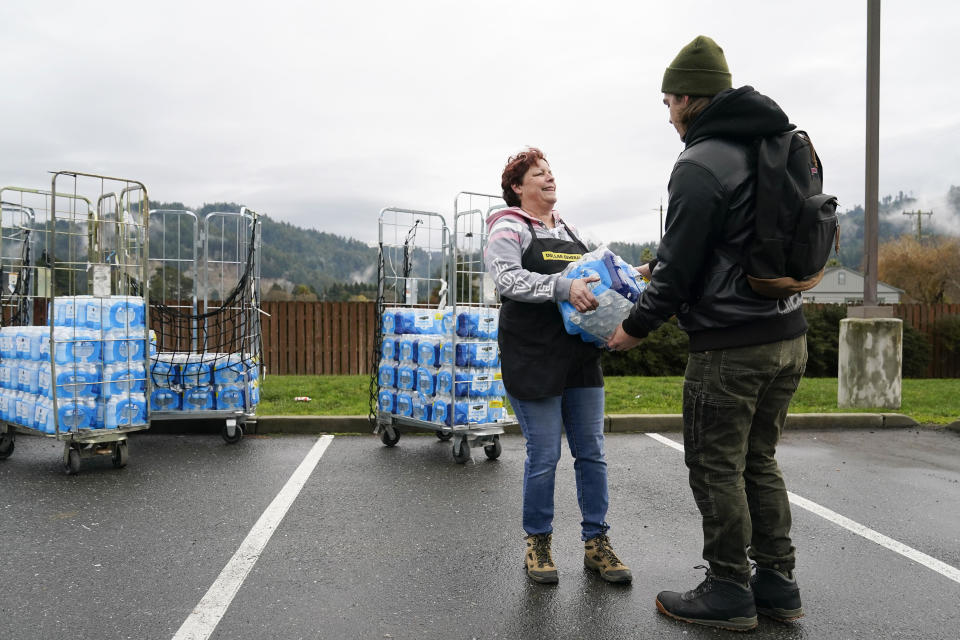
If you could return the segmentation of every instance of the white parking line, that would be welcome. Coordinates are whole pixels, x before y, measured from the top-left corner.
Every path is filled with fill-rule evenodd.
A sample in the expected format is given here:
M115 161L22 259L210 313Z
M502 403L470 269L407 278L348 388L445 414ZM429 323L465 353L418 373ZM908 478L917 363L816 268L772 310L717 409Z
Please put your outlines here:
M790 502L844 528L922 565L960 584L960 570L939 560L845 517L827 508L791 492L788 492ZM684 448L682 444L656 433L647 433L648 436L659 442L682 452Z
M274 532L296 498L332 440L333 435L325 435L320 437L274 499L255 524L216 580L176 633L172 640L206 640L211 635Z

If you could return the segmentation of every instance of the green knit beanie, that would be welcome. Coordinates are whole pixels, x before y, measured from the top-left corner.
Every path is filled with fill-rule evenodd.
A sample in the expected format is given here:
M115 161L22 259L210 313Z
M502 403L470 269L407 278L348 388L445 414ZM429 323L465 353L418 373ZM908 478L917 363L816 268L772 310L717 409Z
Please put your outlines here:
M663 78L661 92L679 95L702 96L712 96L732 86L731 77L722 49L712 38L700 35L682 49L665 71Z

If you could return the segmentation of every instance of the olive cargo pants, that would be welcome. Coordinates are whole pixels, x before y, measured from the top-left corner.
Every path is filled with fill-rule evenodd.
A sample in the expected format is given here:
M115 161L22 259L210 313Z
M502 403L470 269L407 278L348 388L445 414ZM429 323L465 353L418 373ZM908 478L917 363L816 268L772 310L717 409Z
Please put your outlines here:
M790 537L791 515L786 488L775 454L790 402L804 372L807 356L805 335L796 338L764 345L690 353L685 373L683 400L685 460L695 501L701 514L704 537L703 555L715 575L747 583L751 572L748 556L760 566L792 571L795 563L795 551Z

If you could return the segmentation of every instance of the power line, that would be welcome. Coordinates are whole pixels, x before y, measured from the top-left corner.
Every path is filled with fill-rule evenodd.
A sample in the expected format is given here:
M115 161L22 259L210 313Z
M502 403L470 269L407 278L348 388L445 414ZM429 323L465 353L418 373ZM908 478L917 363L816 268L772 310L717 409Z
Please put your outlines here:
M917 216L917 241L920 242L922 235L922 219L923 215L932 216L933 211L928 211L926 212L919 210L915 211L906 211L902 212L902 215L909 216Z

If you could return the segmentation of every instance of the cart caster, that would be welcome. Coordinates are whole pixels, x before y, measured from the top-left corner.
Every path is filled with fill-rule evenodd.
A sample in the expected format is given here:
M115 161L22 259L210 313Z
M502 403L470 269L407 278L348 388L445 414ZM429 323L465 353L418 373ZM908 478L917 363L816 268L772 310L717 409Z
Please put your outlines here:
M224 426L221 433L224 440L228 444L237 444L243 437L244 433L242 425L234 423L230 423L234 421L228 421Z
M470 448L469 444L465 438L459 438L454 441L452 451L453 457L456 463L461 464L468 462L471 458Z
M15 448L15 443L13 437L5 438L0 439L0 459L4 459L9 458L12 454Z
M126 466L128 461L128 446L126 441L121 441L114 444L112 455L113 466L116 468L122 468Z
M400 432L394 429L385 427L380 435L383 444L389 447L395 446L400 441Z
M74 447L70 447L64 454L64 468L67 475L74 475L80 472L81 465L81 458L80 451Z
M492 444L484 446L484 452L488 459L493 460L497 459L501 455L502 449L498 436L494 436L494 439Z
M449 432L437 431L436 435L439 440L445 442L450 440L453 436L453 434Z

